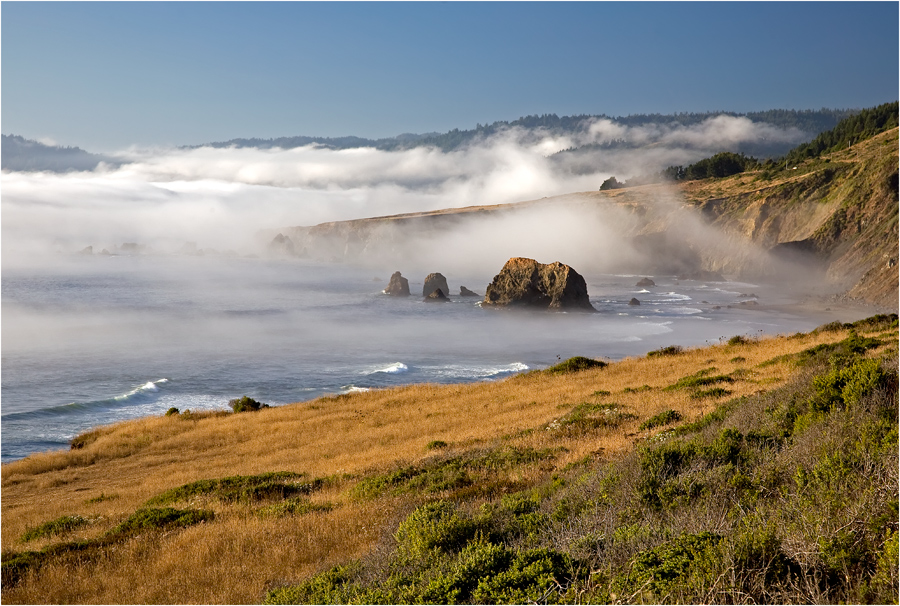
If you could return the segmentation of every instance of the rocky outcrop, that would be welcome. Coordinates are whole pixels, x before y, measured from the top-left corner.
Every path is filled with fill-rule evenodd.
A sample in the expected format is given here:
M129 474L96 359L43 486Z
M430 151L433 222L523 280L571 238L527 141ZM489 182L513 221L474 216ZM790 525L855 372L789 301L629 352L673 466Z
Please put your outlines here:
M487 288L482 305L496 307L526 307L559 311L567 310L596 311L590 303L586 283L583 277L569 266L558 262L543 265L532 259L522 258L510 258Z
M637 282L635 286L638 287L650 287L655 286L655 282L649 278L642 278L641 280Z
M431 273L425 279L423 290L423 296L427 297L436 290L440 289L446 298L446 293L450 292L446 279L441 273Z
M403 277L399 271L393 273L387 287L382 293L393 296L410 296L409 284L407 279Z
M425 297L424 301L429 303L442 302L448 302L449 300L444 294L444 292L440 288L433 290L430 294Z
M293 241L288 237L279 232L269 244L267 248L268 253L273 256L295 256L296 253ZM196 252L196 244L194 248Z
M640 306L641 304L639 300L635 298L631 298L629 302L628 301L628 305L633 306Z
M460 290L460 296L467 297L478 297L481 296L466 287L461 285Z

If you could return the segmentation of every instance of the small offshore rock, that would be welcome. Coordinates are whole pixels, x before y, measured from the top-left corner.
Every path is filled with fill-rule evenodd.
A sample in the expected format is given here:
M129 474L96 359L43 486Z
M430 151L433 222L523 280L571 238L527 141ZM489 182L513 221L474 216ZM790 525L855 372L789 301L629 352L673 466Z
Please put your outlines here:
M460 290L460 296L467 297L478 297L481 296L466 287L461 285Z
M430 273L425 279L423 290L423 296L427 297L436 290L440 288L446 299L446 293L450 292L446 279L441 273Z
M94 246L90 245L80 251L79 254L86 255L92 255L93 253L93 247Z
M439 288L433 291L425 297L424 301L429 303L440 302L446 302L450 300L444 295L442 290Z
M388 286L383 292L388 295L393 296L410 296L409 284L407 279L403 277L399 271L392 273Z
M648 287L655 286L655 282L652 279L648 278L642 278L641 280L637 282L635 286L638 287Z
M628 304L628 305L633 306L637 306L641 305L640 301L639 300L635 298L631 298L631 299Z

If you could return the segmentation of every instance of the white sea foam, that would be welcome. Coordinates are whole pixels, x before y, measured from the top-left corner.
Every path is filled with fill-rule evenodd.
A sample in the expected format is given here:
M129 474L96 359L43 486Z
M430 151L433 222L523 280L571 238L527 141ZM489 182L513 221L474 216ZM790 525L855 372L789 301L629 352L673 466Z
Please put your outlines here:
M488 379L524 371L529 369L529 365L519 362L515 362L507 365L475 365L457 364L441 366L423 366L422 369L436 376L446 379Z
M365 374L385 373L386 374L399 374L408 372L409 369L407 365L401 362L397 362L385 367L370 371Z

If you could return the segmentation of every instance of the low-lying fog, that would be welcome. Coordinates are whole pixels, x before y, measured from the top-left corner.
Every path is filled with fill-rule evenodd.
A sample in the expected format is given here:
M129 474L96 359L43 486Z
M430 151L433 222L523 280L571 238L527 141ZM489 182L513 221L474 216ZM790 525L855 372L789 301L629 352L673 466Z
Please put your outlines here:
M422 148L393 152L362 149L335 151L312 146L289 150L223 149L130 149L117 155L123 164L80 173L2 173L3 461L36 451L64 447L68 438L93 425L177 408L223 408L230 398L248 394L275 405L345 391L423 381L448 382L495 379L574 355L618 358L671 344L694 345L724 337L812 329L818 321L775 312L755 313L745 302L780 303L785 295L760 284L678 283L673 276L659 277L656 289L635 288L637 277L615 269L616 261L628 259L620 216L566 212L524 212L506 220L474 221L434 242L413 243L399 262L381 266L374 260L353 265L267 258L258 231L338 220L475 205L499 204L595 189L610 175L626 178L693 161L719 151L723 141L796 136L738 118L717 117L693 129L645 129L628 133L602 121L588 127L578 142L513 130L454 153ZM428 306L417 295L428 271L447 275L454 296L463 284L479 294L511 256L532 256L543 262L563 261L586 275L596 314L504 314L478 308L477 300L453 296L453 303ZM597 151L595 172L573 171L552 154L564 148L628 136L652 138L653 150ZM380 293L396 269L409 278L414 297L396 300ZM665 193L658 202L670 210L681 205L676 193ZM702 229L699 223L681 222L682 230ZM632 296L641 300L640 307L627 305ZM77 254L90 245L93 254Z
M620 179L657 172L671 165L686 164L739 144L763 141L797 141L804 136L797 129L782 130L741 117L718 116L691 127L658 126L625 127L603 119L588 123L579 135L557 137L545 132L512 129L457 151L446 152L426 147L390 152L369 148L334 150L311 146L286 150L245 148L145 149L133 148L111 155L123 163L116 168L104 165L93 171L61 174L7 172L2 175L2 246L4 270L48 252L76 252L91 244L98 252L126 242L141 244L166 253L180 250L186 242L195 242L199 248L242 253L259 252L254 236L258 230L401 213L522 201L579 191L594 191L612 174ZM644 146L596 150L580 155L576 171L561 150L618 140Z

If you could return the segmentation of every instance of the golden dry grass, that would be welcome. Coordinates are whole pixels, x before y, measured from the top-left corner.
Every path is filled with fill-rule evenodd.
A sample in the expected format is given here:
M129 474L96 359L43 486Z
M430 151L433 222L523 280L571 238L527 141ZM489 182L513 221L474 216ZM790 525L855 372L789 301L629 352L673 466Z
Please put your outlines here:
M719 345L685 351L680 355L624 360L599 369L555 376L536 371L498 382L466 385L418 385L322 399L254 412L186 420L176 416L148 418L102 428L96 440L79 450L36 455L2 466L2 543L4 551L38 549L61 538L22 543L19 538L29 528L64 515L85 515L94 523L64 539L95 538L140 508L148 498L194 480L277 471L304 472L312 478L340 474L345 480L312 496L313 500L336 503L334 510L290 518L260 519L243 506L203 503L217 511L216 520L183 530L133 539L97 560L75 566L60 562L46 565L18 586L2 592L6 602L107 602L232 603L258 601L270 585L303 578L328 565L360 556L396 525L398 511L411 504L386 498L364 503L347 496L354 479L435 456L425 447L432 439L447 442L449 452L503 445L558 449L560 455L525 473L530 483L588 456L614 458L652 434L637 428L648 418L669 408L682 413L685 423L706 414L725 399L693 399L686 390L664 390L680 379L711 367L717 375L744 369L736 381L725 386L735 397L781 386L796 371L789 362L759 366L761 362L847 337L845 330L792 337L776 337L741 345ZM582 402L615 403L637 416L617 427L576 434L547 430L547 426ZM647 385L650 390L626 391Z

